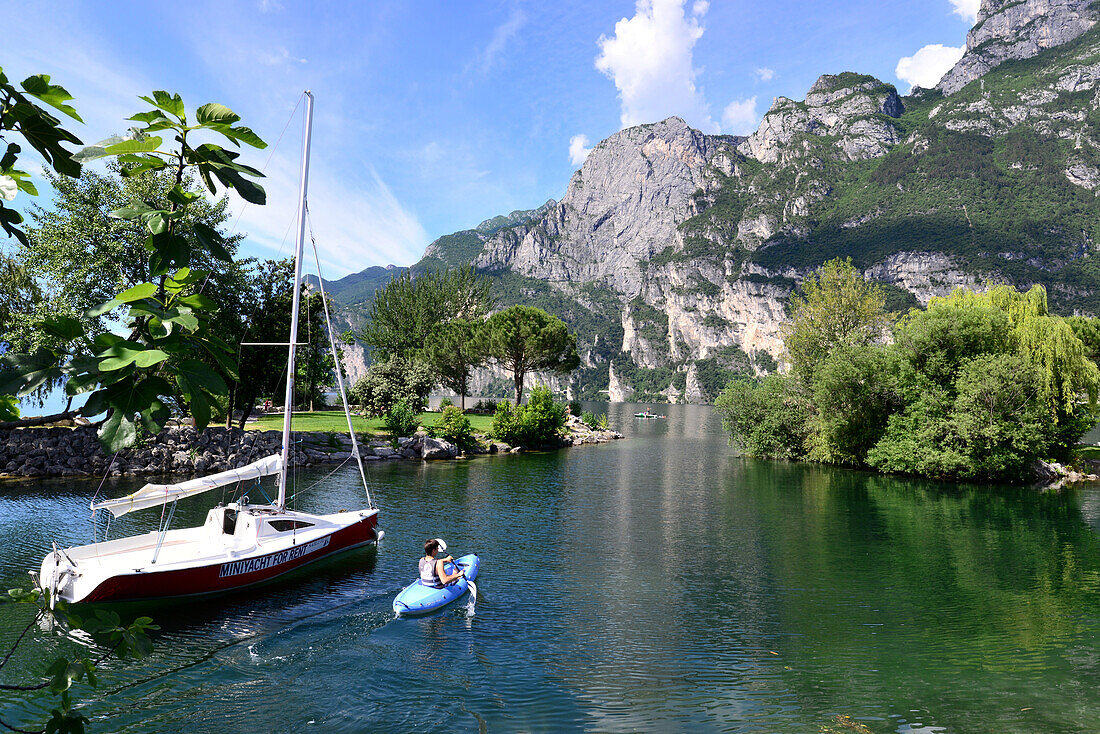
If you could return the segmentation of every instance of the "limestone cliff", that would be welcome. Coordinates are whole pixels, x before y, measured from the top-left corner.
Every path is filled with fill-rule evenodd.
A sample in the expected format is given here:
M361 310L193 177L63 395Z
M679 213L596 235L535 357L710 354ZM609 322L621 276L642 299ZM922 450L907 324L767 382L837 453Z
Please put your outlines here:
M937 87L949 96L1007 60L1031 58L1043 50L1068 43L1093 27L1098 19L1091 0L982 0L975 25L968 34L965 55L940 81Z

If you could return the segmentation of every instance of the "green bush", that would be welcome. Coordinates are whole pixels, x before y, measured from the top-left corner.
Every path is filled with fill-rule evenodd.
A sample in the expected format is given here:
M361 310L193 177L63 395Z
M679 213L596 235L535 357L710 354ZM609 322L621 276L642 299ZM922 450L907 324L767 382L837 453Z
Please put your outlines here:
M365 375L356 382L351 391L351 400L362 407L364 413L369 416L383 416L400 401L405 401L414 412L420 412L426 407L428 394L436 383L436 378L422 362L394 357L387 361L372 364Z
M721 393L715 403L725 428L730 435L730 443L748 455L763 458L786 459L801 459L807 456L807 443L811 433L810 422L813 412L809 399L799 391L795 380L773 373L758 381L742 378L733 380Z
M453 405L449 405L443 409L440 418L430 430L432 435L452 443L461 448L466 449L472 447L476 443L470 421L463 413L461 409Z
M479 399L473 406L472 410L476 412L495 412L500 402L492 399Z
M601 430L606 430L609 424L607 414L601 414L598 415L590 411L585 411L581 419L583 423L594 429Z
M527 405L514 406L510 403L503 402L498 405L493 419L491 431L494 437L509 444L533 447L553 442L565 424L566 416L565 406L553 403L551 391L546 386L539 386L532 389Z
M445 408L450 407L455 405L452 399L448 397L444 397L440 400L439 407L441 413Z
M416 432L419 424L418 413L405 399L399 400L384 414L384 425L386 429L394 438L410 436Z

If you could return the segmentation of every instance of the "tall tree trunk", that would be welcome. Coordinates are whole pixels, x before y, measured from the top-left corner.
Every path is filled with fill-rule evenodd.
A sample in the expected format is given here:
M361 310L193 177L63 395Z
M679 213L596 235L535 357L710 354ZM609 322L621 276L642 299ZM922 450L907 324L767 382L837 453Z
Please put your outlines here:
M523 389L523 384L525 375L525 371L518 369L514 372L515 400L516 407L521 404Z

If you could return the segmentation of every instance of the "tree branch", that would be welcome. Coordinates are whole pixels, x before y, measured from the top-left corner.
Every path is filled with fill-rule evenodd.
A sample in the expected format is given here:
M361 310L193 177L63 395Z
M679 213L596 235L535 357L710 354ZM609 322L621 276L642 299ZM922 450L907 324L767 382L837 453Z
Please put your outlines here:
M67 410L61 413L56 414L22 419L4 422L0 422L0 430L28 427L40 426L64 420L72 419L81 415L81 409L71 411Z

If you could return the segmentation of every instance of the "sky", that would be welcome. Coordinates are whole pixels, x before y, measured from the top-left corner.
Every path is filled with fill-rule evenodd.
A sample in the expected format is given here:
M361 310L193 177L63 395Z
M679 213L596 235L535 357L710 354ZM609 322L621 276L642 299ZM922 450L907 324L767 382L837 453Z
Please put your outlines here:
M170 4L0 0L6 30L0 63L11 80L42 72L69 90L86 124L70 127L87 144L126 130L125 117L147 108L137 97L159 88L180 93L190 109L214 100L230 107L271 145L265 150L245 149L242 160L265 171L268 206L248 206L231 194L231 228L247 234L241 253L259 257L285 257L291 253L303 124L300 92L311 88L316 99L309 191L311 219L327 278L337 278L376 265L414 263L433 239L513 210L533 208L564 193L570 177L595 143L627 126L678 115L707 133L747 134L754 130L776 95L800 100L821 73L867 72L907 92L912 84L931 86L961 55L980 0L770 0L591 0L450 2L417 0L318 3L287 0L199 0ZM33 170L32 159L24 155L22 168Z

